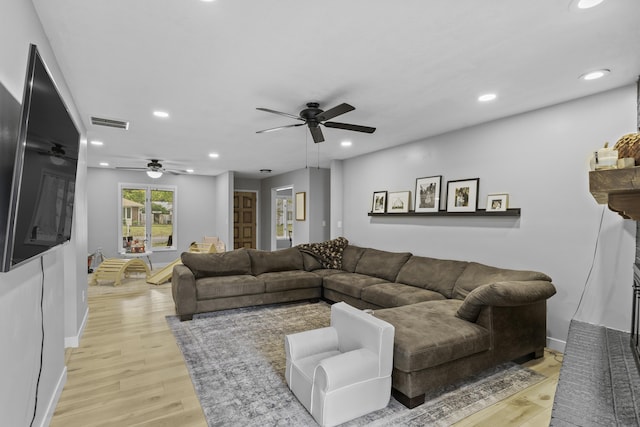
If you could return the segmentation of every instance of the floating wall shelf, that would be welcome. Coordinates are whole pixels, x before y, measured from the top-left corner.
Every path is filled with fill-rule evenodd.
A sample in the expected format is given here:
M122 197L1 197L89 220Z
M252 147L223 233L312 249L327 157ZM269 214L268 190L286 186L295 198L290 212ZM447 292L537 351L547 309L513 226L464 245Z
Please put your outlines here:
M619 213L623 218L640 220L640 167L632 167L634 168L603 170L589 172L589 183L590 191L596 201L600 204L607 204L611 210Z
M444 210L441 210L437 212L415 212L413 211L405 213L377 213L369 212L367 216L378 217L440 217L453 216L476 217L521 217L521 208L512 208L505 211L487 211L484 209L479 209L474 212L448 212Z

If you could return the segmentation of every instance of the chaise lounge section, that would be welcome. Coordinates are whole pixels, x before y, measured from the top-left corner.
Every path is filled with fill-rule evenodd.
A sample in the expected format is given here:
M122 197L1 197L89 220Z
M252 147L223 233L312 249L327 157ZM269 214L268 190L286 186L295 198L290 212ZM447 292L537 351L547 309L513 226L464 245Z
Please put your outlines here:
M401 403L411 408L424 402L425 393L506 361L524 358L541 357L546 343L546 300L557 292L548 276L540 272L504 269L466 261L436 259L346 244L328 256L324 253L312 253L304 246L273 252L241 249L220 254L182 254L183 265L176 266L173 272L172 285L176 311L182 320L189 320L195 313L247 306L324 298L331 302L343 302L361 309L373 309L375 316L393 325L395 329L394 362L392 377L393 394Z

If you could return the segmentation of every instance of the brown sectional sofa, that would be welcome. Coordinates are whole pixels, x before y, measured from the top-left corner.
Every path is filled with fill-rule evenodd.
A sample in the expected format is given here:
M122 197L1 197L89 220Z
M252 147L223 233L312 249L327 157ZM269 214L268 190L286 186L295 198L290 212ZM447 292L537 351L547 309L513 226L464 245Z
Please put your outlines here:
M241 249L218 254L182 254L183 265L174 266L172 285L176 311L182 320L188 320L196 313L254 305L324 298L334 302L343 301L356 307L375 309L375 315L395 326L393 385L394 397L410 408L422 403L426 392L458 380L500 363L520 358L542 356L546 340L546 300L556 293L549 277L539 272L503 269L472 262L436 259L349 245L342 251L341 268L324 269L320 260L296 247L274 252Z

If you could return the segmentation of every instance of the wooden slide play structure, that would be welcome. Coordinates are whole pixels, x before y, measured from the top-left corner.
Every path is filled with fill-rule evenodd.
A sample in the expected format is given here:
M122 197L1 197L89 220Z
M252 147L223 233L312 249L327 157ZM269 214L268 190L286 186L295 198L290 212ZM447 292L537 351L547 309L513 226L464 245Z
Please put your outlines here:
M194 253L208 253L225 252L225 244L216 237L204 237L203 242L193 242L190 246L188 251ZM167 282L171 279L173 268L176 265L181 264L181 259L179 258L147 278L147 283L152 284L159 285Z

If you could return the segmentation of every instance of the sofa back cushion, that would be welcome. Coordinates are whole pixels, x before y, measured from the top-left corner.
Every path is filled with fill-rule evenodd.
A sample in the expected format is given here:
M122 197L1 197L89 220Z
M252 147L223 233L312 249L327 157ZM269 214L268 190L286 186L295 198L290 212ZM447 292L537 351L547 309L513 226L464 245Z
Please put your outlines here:
M545 274L540 272L523 270L513 270L500 268L489 266L474 262L470 262L457 280L453 290L453 298L464 300L470 292L479 286L496 282L540 280L550 282L551 278Z
M370 248L366 248L356 265L355 273L381 278L391 282L395 281L399 271L411 256L411 253L406 252L402 253L397 253L379 250Z
M191 270L196 278L235 275L244 275L251 274L251 261L247 250L242 249L232 251L217 253L196 253L184 252L181 256L182 263Z
M295 270L304 270L304 265L302 255L298 248L290 248L286 249L274 251L250 250L248 251L251 259L251 270L254 275L258 275L262 273Z
M465 269L468 263L464 261L448 260L444 260L418 256L412 256L401 268L396 279L397 282L414 286L437 292L447 298L451 298L456 281Z
M365 252L365 248L360 247L352 245L347 245L343 251L342 270L353 273L355 272L357 264L360 259Z

